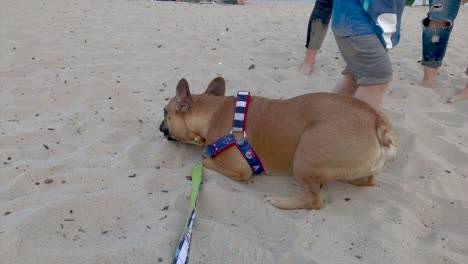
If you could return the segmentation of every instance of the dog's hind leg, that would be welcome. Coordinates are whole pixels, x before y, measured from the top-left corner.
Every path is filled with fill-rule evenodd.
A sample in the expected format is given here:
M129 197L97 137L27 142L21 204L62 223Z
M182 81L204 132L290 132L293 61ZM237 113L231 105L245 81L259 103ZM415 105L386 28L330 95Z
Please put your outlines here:
M344 182L349 183L356 186L375 186L376 184L375 177L372 175L368 176L350 180L341 180Z
M272 197L267 199L275 206L280 209L290 210L299 209L315 209L317 210L321 208L323 204L320 186L322 184L312 181L314 180L306 180L310 177L300 177L298 179L302 190L301 194L295 197L288 197L284 198L280 197Z
M301 188L301 194L295 197L287 198L277 198L275 197L270 199L273 205L281 209L320 209L323 205L321 190L321 185L329 181L330 177L330 172L327 158L324 158L323 154L319 151L328 147L329 135L321 133L319 128L315 130L311 128L304 132L298 145L294 155L293 166L293 172Z

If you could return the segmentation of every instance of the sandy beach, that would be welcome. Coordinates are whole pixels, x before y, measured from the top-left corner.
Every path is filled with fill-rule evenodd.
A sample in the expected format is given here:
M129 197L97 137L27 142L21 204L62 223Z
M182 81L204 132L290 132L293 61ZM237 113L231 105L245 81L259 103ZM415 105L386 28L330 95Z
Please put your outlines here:
M25 1L1 0L0 20L0 264L22 264L133 263L138 264L171 263L188 213L191 184L187 179L192 167L201 157L201 148L168 142L158 130L163 117L163 108L173 95L179 78L187 78L193 93L202 93L211 79L219 75L227 79L227 95L235 95L238 89L249 90L254 94L274 98L288 98L305 93L331 90L341 74L344 63L330 31L327 35L312 76L303 76L298 68L304 58L307 23L313 2L250 2L243 6L121 0L74 0ZM205 170L197 209L190 263L266 264L271 263L390 263L409 264L468 263L468 100L448 105L446 100L460 91L468 80L464 73L468 63L468 6L460 9L444 61L434 89L421 88L418 84L422 77L420 20L426 15L427 7L405 8L400 44L390 54L393 63L394 77L384 104L384 112L392 123L399 138L399 148L397 161L378 176L378 187L362 188L335 181L324 187L324 209L317 211L281 211L264 199L266 195L293 195L299 190L293 177L257 176L247 184L235 182L213 171Z

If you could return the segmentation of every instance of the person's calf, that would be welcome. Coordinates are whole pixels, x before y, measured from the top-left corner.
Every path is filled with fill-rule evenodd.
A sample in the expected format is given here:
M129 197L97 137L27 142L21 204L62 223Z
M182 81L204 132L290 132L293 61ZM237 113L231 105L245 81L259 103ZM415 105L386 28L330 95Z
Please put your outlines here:
M431 88L434 86L436 75L437 77L438 68L433 68L428 66L424 66L424 74L423 79L420 84L422 86L427 88Z
M301 70L305 75L310 75L312 72L314 68L315 60L318 50L312 49L306 49L306 54L302 65Z
M424 75L420 85L427 88L432 88L434 85L438 69L442 63L450 36L453 25L450 21L439 21L431 19L428 17L422 21L423 30L422 39L422 59L421 63L424 67Z
M367 103L373 107L375 109L380 110L382 107L384 96L385 98L386 91L389 85L389 83L384 83L386 84L369 85L365 86L359 86L355 94L355 97Z
M345 74L347 75L343 75L341 79L337 82L333 90L334 93L342 94L343 95L354 96L358 88L357 82L353 75L349 74Z

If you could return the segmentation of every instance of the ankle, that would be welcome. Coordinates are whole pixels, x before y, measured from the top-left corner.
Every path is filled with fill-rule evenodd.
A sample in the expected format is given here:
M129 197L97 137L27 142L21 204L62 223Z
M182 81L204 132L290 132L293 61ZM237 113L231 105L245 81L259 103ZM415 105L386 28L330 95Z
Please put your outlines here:
M436 76L437 76L438 72L438 68L434 68L426 66L424 68L424 74L423 79L421 82L421 86L427 87L428 88L432 88L434 84Z
M305 55L304 62L315 63L316 56L318 52L317 50L311 49L306 49L306 53Z

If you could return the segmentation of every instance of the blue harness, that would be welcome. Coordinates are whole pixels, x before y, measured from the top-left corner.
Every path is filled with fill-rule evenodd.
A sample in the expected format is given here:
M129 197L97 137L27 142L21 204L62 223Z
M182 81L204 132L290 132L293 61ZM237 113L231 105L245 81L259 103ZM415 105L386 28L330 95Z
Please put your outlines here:
M222 152L228 148L235 145L239 150L243 156L250 166L254 174L266 173L262 164L260 160L252 148L247 141L246 136L245 130L246 122L246 116L250 99L250 92L244 91L238 91L237 97L236 106L233 119L233 128L230 133L222 137L213 143L208 145L203 152L204 156L210 158L215 156ZM232 132L242 132L243 136L238 142Z

